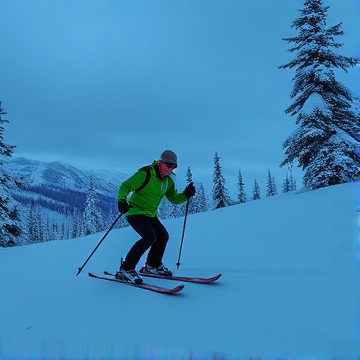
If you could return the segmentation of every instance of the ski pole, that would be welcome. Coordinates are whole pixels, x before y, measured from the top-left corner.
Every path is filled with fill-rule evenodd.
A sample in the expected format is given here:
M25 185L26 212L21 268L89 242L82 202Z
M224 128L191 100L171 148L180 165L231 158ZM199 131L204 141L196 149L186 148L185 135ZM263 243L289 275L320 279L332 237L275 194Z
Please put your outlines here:
M78 273L75 275L78 276L81 271L82 271L86 264L89 260L91 257L95 252L102 242L106 237L111 230L115 225L122 215L121 212L118 217L115 220L103 237L95 248L85 262L82 266L78 268Z
M181 240L179 252L178 262L176 264L178 270L180 265L180 260L182 248L184 236L186 223L188 211L190 198L187 200L186 207L184 221L182 233L182 237Z

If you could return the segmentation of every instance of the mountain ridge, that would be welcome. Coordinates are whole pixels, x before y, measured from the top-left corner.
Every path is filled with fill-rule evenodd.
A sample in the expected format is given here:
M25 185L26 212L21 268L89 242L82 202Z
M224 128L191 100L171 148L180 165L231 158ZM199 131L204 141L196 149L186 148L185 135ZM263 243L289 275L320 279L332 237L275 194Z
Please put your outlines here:
M3 167L12 179L21 184L21 187L13 186L10 192L15 202L22 225L23 234L21 243L25 244L52 239L62 239L74 237L73 227L83 213L90 186L90 181L92 180L98 200L96 206L101 210L104 226L111 222L117 212L117 206L116 197L119 186L128 176L120 171L100 170L87 170L79 169L69 164L60 161L50 162L43 162L22 157L13 156L3 160ZM45 236L38 235L34 238L30 235L34 228L44 227L49 234ZM37 215L36 226L33 222ZM37 234L42 234L40 229Z

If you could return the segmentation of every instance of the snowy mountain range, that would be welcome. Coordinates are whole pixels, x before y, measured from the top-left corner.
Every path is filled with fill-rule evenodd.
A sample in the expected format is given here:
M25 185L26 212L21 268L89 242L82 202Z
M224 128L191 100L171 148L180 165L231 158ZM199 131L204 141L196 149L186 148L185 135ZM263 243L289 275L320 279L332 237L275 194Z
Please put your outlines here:
M28 213L33 202L41 207L41 213L52 214L50 218L56 217L59 223L62 223L61 216L72 212L75 208L83 211L91 177L95 186L99 202L99 206L104 213L107 214L116 207L116 197L119 185L128 176L123 173L105 170L82 170L68 164L59 161L47 163L15 156L4 160L4 166L11 177L23 185L21 188L13 188L12 193L15 200L20 204L19 211L24 220Z
M108 196L115 196L119 185L126 177L124 173L105 170L81 170L73 166L59 161L47 163L34 160L30 160L23 157L17 157L13 156L5 161L5 165L13 176L25 183L26 188L31 188L39 186L48 186L57 189L67 189L72 191L84 193L88 190L90 179L93 176L98 193Z

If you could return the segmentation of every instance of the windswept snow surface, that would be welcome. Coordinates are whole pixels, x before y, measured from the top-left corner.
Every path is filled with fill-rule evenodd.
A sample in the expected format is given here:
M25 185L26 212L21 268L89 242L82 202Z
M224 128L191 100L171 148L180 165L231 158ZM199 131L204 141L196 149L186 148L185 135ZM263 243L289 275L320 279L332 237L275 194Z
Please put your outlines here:
M88 278L87 271L100 274L105 270L116 271L120 260L139 237L130 227L112 231L91 258L80 275L76 276L78 270L99 242L104 233L77 239L50 242L0 250L0 359L177 359L280 359L360 359L360 290L359 251L360 183L351 183L308 192L284 194L218 210L189 216L186 227L180 269L175 270L184 218L164 220L171 237L163 262L177 274L207 276L223 273L220 281L213 285L187 284L179 296L166 296L119 284ZM175 281L148 279L151 283L167 286L177 285Z

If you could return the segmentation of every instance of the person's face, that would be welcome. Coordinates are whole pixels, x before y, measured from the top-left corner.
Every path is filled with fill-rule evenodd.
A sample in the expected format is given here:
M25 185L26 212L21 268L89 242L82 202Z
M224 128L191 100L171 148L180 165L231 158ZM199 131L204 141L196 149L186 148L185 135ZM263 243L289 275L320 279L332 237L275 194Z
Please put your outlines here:
M165 178L166 176L170 175L170 174L177 166L177 165L164 162L160 160L158 164L159 168L159 170L161 178Z

